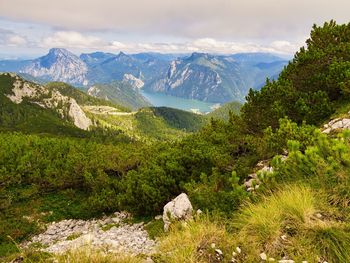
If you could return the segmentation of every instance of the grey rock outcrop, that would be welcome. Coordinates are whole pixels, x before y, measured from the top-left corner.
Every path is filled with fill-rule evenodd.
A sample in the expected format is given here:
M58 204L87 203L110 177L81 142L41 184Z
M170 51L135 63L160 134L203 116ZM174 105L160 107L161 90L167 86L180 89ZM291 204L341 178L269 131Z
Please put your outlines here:
M322 132L326 134L328 134L336 130L339 130L350 129L350 119L348 118L337 118L330 121L330 122L324 125L324 129Z
M47 87L29 82L24 80L17 75L9 75L14 78L13 87L9 94L5 94L13 103L18 104L22 103L25 98L30 102L39 106L46 109L52 109L56 111L60 115L63 120L69 118L74 124L77 127L84 130L88 130L92 123L75 99L67 96L62 95L60 91L56 89L48 89Z
M170 225L173 220L187 220L191 218L192 218L193 208L191 203L188 197L185 193L182 193L164 206L163 212L164 230L168 231Z
M28 242L22 245L26 247L34 243L39 243L43 246L42 250L50 253L61 254L73 249L78 249L86 247L96 249L102 249L109 253L127 253L135 255L141 254L148 255L153 253L157 242L149 238L147 233L143 227L143 223L133 224L127 224L124 222L128 215L127 213L118 212L109 217L84 221L85 220L64 220L56 223L54 222L50 224L45 232L34 237Z

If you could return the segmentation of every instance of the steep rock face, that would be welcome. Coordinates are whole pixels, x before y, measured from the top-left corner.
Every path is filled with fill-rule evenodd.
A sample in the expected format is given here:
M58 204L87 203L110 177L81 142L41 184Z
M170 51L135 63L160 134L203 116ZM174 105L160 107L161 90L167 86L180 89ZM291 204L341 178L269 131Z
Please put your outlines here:
M86 130L92 125L91 121L85 114L74 98L62 95L58 90L54 89L49 89L43 86L25 81L16 75L9 75L14 78L13 87L10 93L4 95L10 99L13 103L18 104L22 103L24 99L43 108L48 109L52 109L56 111L63 119L69 119L73 122L75 126L81 129Z
M22 73L26 73L31 75L37 77L48 80L60 81L75 84L83 85L87 85L88 81L86 77L88 70L87 65L78 57L72 53L64 49L55 48L50 50L48 54L44 56L34 60L21 71Z
M123 82L126 83L128 83L133 87L137 89L139 89L143 87L144 86L144 82L140 79L135 77L131 74L124 74L123 78Z
M86 116L84 112L81 108L73 98L72 98L68 101L70 102L69 111L68 113L70 118L72 118L74 125L79 128L84 130L88 130L88 129L92 124L91 120Z

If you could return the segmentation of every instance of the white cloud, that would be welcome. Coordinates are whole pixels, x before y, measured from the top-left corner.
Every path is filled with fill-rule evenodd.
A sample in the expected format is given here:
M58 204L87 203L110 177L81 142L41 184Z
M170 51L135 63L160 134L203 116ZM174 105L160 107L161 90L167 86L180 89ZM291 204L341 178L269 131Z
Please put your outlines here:
M100 48L104 46L105 44L106 43L99 38L92 36L87 36L80 34L82 33L71 31L58 31L53 35L49 37L44 38L40 44L44 47L50 47L48 48L55 47L76 48L85 49Z
M136 42L108 41L102 40L102 38L73 31L59 31L54 33L39 40L31 41L27 41L27 38L8 30L0 29L0 45L11 47L16 47L47 48L59 47L63 48L72 49L76 52L103 51L107 51L116 53L121 51L129 53L148 52L175 53L183 53L200 52L224 54L230 54L244 52L269 52L285 54L292 54L296 52L303 43L292 43L284 40L274 41L269 44L262 45L250 42L244 42L222 41L212 38L200 38L189 41L169 43Z
M3 29L0 28L0 46L17 47L25 46L27 44L27 40L25 37L15 33L15 32L9 30Z
M299 46L295 44L293 44L287 41L273 41L271 44L271 48L277 51L277 52L294 53L297 49L298 51Z
M244 52L268 52L286 54L294 54L304 43L295 43L293 44L287 41L275 41L266 45L261 45L253 43L243 43L223 41L219 41L212 38L201 38L193 41L180 43L122 43L114 40L109 46L101 46L100 49L116 52L122 51L130 53L145 52L177 53L204 52L210 53L229 54Z
M8 45L11 46L23 46L27 44L27 42L26 38L23 37L18 35L13 35L9 37L7 41L8 41Z
M117 41L114 41L110 43L109 48L112 49L119 50L126 49L127 47L126 45L122 43Z
M90 0L62 0L58 1L30 0L26 5L23 0L0 0L0 17L21 21L27 21L39 23L64 30L83 31L97 31L112 30L127 35L146 36L166 36L195 39L211 36L217 39L235 40L239 41L244 40L267 39L271 41L278 39L285 39L289 41L303 36L308 33L313 23L322 23L331 19L336 19L339 23L349 22L350 0L344 0L216 0L102 0L96 1Z

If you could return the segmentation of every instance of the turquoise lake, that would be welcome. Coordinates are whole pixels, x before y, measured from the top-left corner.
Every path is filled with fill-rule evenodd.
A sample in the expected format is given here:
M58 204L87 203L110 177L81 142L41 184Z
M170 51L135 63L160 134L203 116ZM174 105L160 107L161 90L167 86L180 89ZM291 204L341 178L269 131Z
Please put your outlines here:
M159 93L155 93L147 92L143 90L141 90L141 94L153 105L157 107L165 106L168 107L175 108L188 111L204 113L207 113L212 111L220 106L218 103L210 103L197 100L180 98L178 97L167 95Z

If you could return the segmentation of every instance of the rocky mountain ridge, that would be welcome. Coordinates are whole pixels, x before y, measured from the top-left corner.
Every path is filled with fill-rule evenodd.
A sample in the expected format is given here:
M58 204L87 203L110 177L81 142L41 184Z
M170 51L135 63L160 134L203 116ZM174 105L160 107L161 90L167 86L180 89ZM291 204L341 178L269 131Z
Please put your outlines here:
M13 86L10 92L4 95L11 100L14 104L21 104L25 100L29 102L37 105L45 109L51 109L57 112L62 119L67 119L72 121L75 126L81 129L86 130L92 125L92 121L86 116L84 112L80 106L74 98L62 95L61 92L55 89L49 89L43 86L25 81L17 75L9 73L1 73L1 75L10 76L13 80Z

